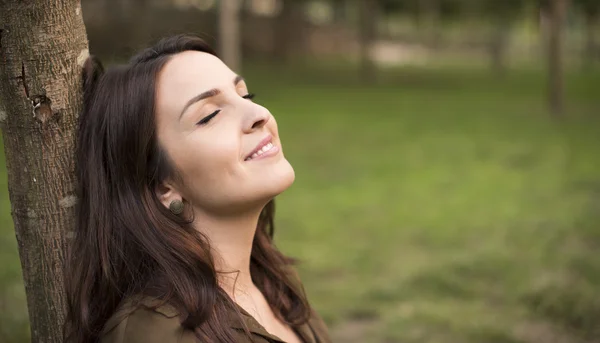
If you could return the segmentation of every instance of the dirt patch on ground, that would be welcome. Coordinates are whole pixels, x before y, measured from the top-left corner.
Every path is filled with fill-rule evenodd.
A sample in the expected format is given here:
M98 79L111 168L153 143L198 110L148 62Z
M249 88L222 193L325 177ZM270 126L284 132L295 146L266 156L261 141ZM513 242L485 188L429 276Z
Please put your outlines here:
M373 329L374 330L378 323L376 319L354 319L343 322L337 325L331 330L331 334L333 342L354 343L362 343L371 341L368 338Z
M600 339L590 340L584 340L573 335L549 323L539 322L530 322L528 323L524 323L515 330L514 335L521 340L528 343L600 343Z

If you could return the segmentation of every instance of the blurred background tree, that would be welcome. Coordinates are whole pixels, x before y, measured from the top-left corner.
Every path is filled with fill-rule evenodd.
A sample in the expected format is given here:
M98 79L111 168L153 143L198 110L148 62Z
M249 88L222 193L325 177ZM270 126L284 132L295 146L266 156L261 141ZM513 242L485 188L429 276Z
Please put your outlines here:
M242 58L241 52L240 29L240 10L242 4L240 0L221 0L219 4L219 53L224 62L233 70L241 74L241 67L240 63Z
M596 39L596 33L598 29L598 25L600 16L600 1L596 0L573 0L573 3L577 10L581 13L584 18L585 32L585 37L584 62L589 67L593 65L594 61L598 59L600 55L600 50L598 47L598 43Z

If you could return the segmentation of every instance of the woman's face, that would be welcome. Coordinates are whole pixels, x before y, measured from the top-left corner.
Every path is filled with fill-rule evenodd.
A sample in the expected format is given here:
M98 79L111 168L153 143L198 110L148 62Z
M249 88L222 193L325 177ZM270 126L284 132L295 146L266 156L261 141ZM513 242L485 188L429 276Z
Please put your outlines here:
M215 56L197 51L186 51L173 56L160 73L157 88L156 110L157 132L159 143L167 153L181 177L182 185L169 180L161 192L162 201L168 206L171 200L182 199L193 204L194 208L213 214L229 214L263 205L269 200L289 187L295 178L293 169L283 154L276 121L268 110L249 99L249 91L245 82Z

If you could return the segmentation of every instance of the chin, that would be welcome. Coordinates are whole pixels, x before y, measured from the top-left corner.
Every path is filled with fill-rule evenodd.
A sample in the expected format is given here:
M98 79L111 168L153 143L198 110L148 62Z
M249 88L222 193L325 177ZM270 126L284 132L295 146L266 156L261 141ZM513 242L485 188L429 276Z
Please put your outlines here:
M293 183L295 179L295 174L293 169L286 160L287 167L283 166L264 174L260 175L257 181L253 182L253 186L245 191L246 196L238 197L237 207L233 204L227 204L227 209L238 208L242 211L252 210L258 207L262 208L270 201L289 188Z
M251 178L246 180L243 188L243 193L238 193L234 199L234 204L226 204L229 209L236 207L241 208L245 210L265 205L271 200L289 188L293 183L295 179L295 173L293 168L285 158L280 158L282 159L273 164L263 167L251 173ZM237 190L240 191L239 187Z
M267 186L263 188L270 194L264 194L272 198L282 193L290 187L293 183L295 179L295 173L293 168L289 162L285 159L282 159L277 165L277 166L271 169L267 172L262 175L260 184Z

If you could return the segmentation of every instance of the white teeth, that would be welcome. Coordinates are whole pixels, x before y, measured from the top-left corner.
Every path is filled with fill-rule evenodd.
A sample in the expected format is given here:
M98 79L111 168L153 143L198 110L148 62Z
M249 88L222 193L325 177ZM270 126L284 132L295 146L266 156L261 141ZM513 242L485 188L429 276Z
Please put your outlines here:
M268 143L255 153L251 155L251 157L246 160L249 160L255 158L259 156L273 148L273 144L272 143Z
M263 148L258 152L262 152L263 153L269 150L273 147L273 144L271 143L266 144L268 145L263 146Z

